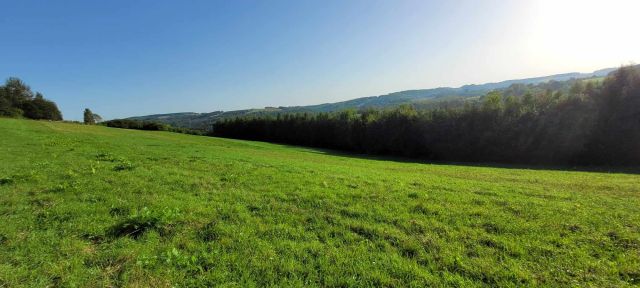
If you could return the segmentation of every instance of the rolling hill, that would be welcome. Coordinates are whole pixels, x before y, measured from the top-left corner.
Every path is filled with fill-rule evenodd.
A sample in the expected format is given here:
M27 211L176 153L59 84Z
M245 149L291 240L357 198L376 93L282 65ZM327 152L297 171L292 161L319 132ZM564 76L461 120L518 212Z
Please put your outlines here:
M206 113L197 113L191 112L159 114L131 117L127 119L162 122L177 127L197 129L207 129L211 124L220 119L241 116L283 113L293 113L308 112L313 113L338 111L348 109L379 108L391 107L404 104L418 103L422 104L457 99L464 99L481 96L494 90L507 88L514 84L532 85L552 81L566 81L572 79L579 79L605 76L616 68L607 68L588 73L569 73L531 78L511 80L493 83L465 85L457 88L445 87L426 89L401 91L384 95L358 98L340 102L305 106L271 107L230 111L218 111Z
M416 163L289 146L161 132L127 130L91 125L0 118L0 247L0 287L406 287L626 287L640 284L640 198L637 174L543 170Z

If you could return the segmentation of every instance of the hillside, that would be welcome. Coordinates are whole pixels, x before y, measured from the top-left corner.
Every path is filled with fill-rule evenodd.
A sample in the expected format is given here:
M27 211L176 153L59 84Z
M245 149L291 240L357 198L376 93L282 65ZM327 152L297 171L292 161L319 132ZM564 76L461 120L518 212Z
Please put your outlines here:
M131 117L129 119L161 122L177 127L201 129L207 129L217 120L242 116L284 113L313 112L333 112L348 109L379 108L393 107L398 105L414 103L423 106L428 106L435 102L469 98L481 96L493 90L504 89L516 84L532 85L552 81L566 81L572 79L579 79L605 76L616 68L607 68L588 73L569 73L531 78L511 80L493 83L465 85L457 88L445 87L426 89L401 91L379 96L364 97L346 101L305 106L275 107L270 107L262 109L251 109L231 111L218 111L207 113L195 113L191 112L160 114Z
M388 287L573 286L618 287L640 285L640 175L634 174L522 169L415 163L395 159L375 158L281 145L170 133L128 130L54 122L0 119L0 223L0 287L79 287L264 286L384 286Z
M208 134L212 136L323 148L373 155L400 156L424 160L519 164L574 165L591 165L636 166L640 164L640 67L624 66L605 77L546 82L535 84L513 84L505 89L490 92L480 97L461 101L440 103L441 107L431 108L416 104L387 109L352 110L324 113L287 114L276 117L242 117L214 122Z

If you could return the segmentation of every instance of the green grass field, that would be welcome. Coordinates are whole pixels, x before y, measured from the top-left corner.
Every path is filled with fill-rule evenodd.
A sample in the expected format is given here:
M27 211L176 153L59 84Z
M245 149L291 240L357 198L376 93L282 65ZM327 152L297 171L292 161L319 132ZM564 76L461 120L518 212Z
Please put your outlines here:
M335 154L324 151L271 144L158 132L136 131L63 123L0 119L0 287L95 286L159 287L210 286L428 286L576 286L615 287L640 285L640 175L424 164Z

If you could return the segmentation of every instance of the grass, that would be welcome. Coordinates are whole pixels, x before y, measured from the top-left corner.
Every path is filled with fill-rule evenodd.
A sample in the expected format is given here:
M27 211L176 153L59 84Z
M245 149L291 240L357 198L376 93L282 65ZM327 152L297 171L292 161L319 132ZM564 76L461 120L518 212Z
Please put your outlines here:
M611 287L640 285L640 176L631 174L557 171L423 164L333 154L305 148L168 133L126 130L64 123L0 119L0 274L0 287L91 286L167 287L198 286L459 286L578 286Z

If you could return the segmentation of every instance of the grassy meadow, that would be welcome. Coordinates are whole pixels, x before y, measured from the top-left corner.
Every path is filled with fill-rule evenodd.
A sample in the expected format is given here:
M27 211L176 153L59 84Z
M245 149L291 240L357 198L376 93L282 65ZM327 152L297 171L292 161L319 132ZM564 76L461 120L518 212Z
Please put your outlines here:
M216 286L239 287L266 286L385 287L568 286L615 287L640 286L640 175L552 170L481 167L416 163L387 159L377 159L281 145L160 132L139 131L54 122L0 119L0 287L171 287Z

